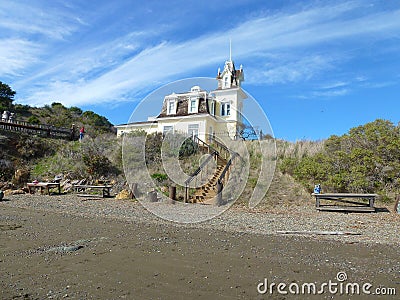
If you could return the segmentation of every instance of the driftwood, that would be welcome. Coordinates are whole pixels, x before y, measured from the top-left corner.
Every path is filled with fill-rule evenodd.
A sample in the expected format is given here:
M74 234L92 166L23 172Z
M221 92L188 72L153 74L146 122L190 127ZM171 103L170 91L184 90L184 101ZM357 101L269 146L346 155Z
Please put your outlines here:
M316 235L361 235L361 233L354 232L340 231L277 231L278 234L297 234Z
M81 199L81 202L89 201L104 200L104 198L97 196L99 195L83 194L79 194L76 196L80 197L84 197L84 199Z

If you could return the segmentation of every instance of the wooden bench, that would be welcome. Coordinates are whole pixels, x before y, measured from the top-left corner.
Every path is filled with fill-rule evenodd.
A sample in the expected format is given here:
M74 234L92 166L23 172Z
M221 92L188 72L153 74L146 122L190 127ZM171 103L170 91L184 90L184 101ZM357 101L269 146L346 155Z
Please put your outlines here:
M61 194L61 190L60 183L54 182L38 182L36 183L27 183L27 188L28 186L29 193L33 193L35 189L39 188L41 193L43 193L43 190L46 190L48 195L50 195L50 189L53 188L57 188L58 190L58 194Z
M103 199L104 198L107 197L111 197L110 190L113 187L110 185L73 185L73 187L75 191L80 193L85 192L89 189L96 190L101 190ZM86 196L93 196L95 195L89 194L79 194L77 195Z
M324 193L318 194L314 193L312 194L316 200L316 209L320 211L341 211L346 212L350 211L355 212L375 212L374 204L377 194L364 194L342 193ZM327 201L331 201L336 202L343 203L346 205L325 204L321 204L321 200ZM368 200L368 203L363 202L359 201L355 201L352 199Z

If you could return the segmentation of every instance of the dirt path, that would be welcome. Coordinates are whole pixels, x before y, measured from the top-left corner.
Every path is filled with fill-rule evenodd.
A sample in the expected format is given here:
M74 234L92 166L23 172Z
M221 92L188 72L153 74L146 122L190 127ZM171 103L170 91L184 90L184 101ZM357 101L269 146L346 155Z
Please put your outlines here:
M395 288L400 294L400 277L399 248L395 245L342 242L295 236L262 235L239 232L227 232L210 229L180 227L173 225L88 217L18 208L0 204L0 268L1 272L0 287L0 299L309 299L310 295L282 295L276 291L262 295L257 292L257 285L267 279L269 283L316 283L317 287L330 280L338 283L336 276L338 272L346 272L347 282L372 283L371 293L379 286ZM364 294L357 296L335 295L335 299L366 299ZM315 299L331 299L333 295L326 290L324 294L314 296ZM395 296L385 296L378 299L395 299Z

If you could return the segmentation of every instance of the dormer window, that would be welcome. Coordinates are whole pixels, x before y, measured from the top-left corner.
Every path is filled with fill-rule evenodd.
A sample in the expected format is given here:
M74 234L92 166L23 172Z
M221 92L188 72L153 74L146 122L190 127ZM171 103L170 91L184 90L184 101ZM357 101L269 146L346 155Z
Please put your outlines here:
M176 100L174 99L168 99L167 106L167 113L168 115L175 114L176 114Z
M200 92L201 90L200 86L194 86L191 88L191 92Z
M188 105L189 105L188 110L189 113L197 113L198 111L198 98L196 97L190 97Z
M221 116L230 116L230 112L231 108L230 107L230 103L228 102L222 102L221 105Z
M215 116L215 101L212 101L211 104L211 115Z

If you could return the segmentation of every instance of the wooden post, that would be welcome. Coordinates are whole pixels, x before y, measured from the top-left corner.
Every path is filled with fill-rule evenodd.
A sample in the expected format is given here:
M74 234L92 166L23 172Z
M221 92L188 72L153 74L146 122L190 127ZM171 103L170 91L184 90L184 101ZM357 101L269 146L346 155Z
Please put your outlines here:
M320 200L318 196L319 195L315 195L316 201L316 207L320 207Z
M396 198L396 200L394 208L395 213L396 213L400 214L400 195L397 195Z
M176 186L172 185L169 188L169 198L173 200L176 200Z
M186 186L185 189L184 202L187 203L188 203L188 194L189 190L188 192L188 186Z
M150 191L152 192L148 192L148 197L150 202L157 202L157 192L155 191Z
M137 186L139 185L137 183L133 183L132 187L132 191L133 197L137 199L140 195L139 196L139 191Z
M219 180L218 179L217 186L217 190L216 201L216 205L218 206L222 205L222 197L223 183Z
M369 200L369 207L373 208L374 207L375 197L374 195L374 197L370 197Z

